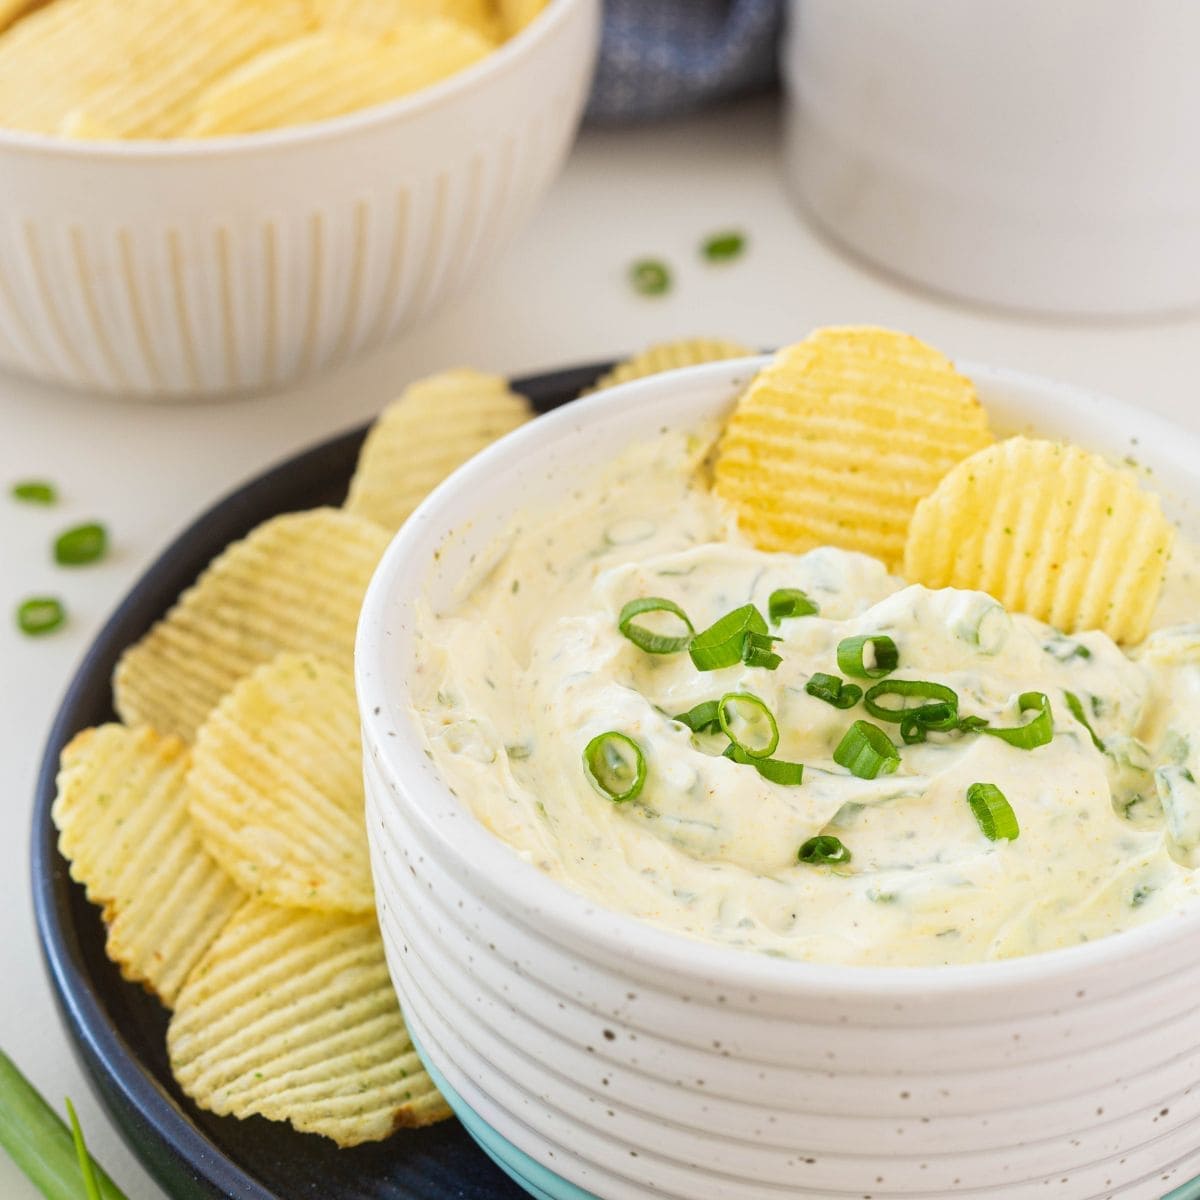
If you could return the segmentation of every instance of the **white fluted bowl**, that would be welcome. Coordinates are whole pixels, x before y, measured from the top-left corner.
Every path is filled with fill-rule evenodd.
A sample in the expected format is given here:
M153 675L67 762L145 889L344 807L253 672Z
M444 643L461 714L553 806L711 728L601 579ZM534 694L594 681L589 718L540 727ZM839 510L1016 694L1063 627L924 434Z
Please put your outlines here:
M356 679L363 720L368 827L379 911L391 972L415 1038L478 1137L542 1196L694 1200L778 1200L782 1197L972 1197L1155 1200L1200 1173L1200 910L1076 948L1006 962L942 968L854 968L782 961L689 940L606 910L550 880L487 832L449 791L424 751L408 702L414 600L446 601L472 555L505 527L518 509L552 502L648 423L681 427L725 411L759 360L691 368L599 393L525 426L463 467L422 505L392 542L368 591L359 629ZM1176 516L1198 492L1199 439L1123 404L1044 381L986 368L967 368L1000 429L1032 428L1114 454L1128 454L1131 436Z
M0 223L0 367L56 384L126 395L172 398L250 391L281 385L390 338L450 296L526 221L560 167L575 133L588 89L598 34L599 0L552 0L544 12L513 39L465 71L411 96L321 123L249 135L192 141L84 142L0 130L3 211Z

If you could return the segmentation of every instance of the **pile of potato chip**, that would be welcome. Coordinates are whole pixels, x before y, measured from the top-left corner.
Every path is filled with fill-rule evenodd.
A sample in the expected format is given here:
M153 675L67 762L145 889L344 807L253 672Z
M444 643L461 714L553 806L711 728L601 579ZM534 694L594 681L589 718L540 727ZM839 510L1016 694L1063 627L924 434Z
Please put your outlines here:
M187 138L240 134L322 120L416 92L478 61L530 22L547 0L48 0L0 0L0 127L86 139Z
M378 420L363 447L345 506L277 516L225 550L155 626L123 655L115 674L115 706L123 722L81 732L64 751L53 815L72 874L103 909L109 956L172 1009L167 1041L172 1069L184 1090L203 1108L240 1117L258 1114L352 1145L450 1115L412 1047L390 983L376 921L364 823L360 736L352 673L353 639L363 592L388 540L425 494L467 458L533 415L502 379L462 368L414 384ZM1175 533L1155 496L1140 490L1133 473L1073 446L1018 437L995 442L971 382L940 354L908 335L869 328L833 328L780 352L739 397L717 447L712 479L751 539L762 548L800 552L824 544L872 553L916 583L986 590L1006 605L1071 630L1098 628L1127 643L1145 636ZM670 368L749 354L734 341L695 339L652 347L598 380L603 388Z

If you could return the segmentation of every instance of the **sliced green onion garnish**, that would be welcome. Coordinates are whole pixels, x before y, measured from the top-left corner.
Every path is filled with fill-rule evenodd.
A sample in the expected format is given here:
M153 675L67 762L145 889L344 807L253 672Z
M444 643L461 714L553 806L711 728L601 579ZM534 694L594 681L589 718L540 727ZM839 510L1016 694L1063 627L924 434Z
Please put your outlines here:
M880 720L901 724L907 719L920 719L928 728L947 729L957 722L958 696L950 687L930 681L897 679L885 681L874 685L866 691L863 701L868 713ZM899 697L899 704L886 704L881 701L886 696ZM913 698L922 703L908 704Z
M672 719L685 725L694 733L715 733L720 731L719 706L719 700L710 700L698 704L686 712L677 715Z
M91 563L103 557L107 549L108 537L104 526L97 523L89 523L66 530L58 536L54 544L54 560L61 565L82 565Z
M841 865L851 861L852 855L850 851L835 835L818 835L807 840L799 847L798 860L802 863L813 865Z
M859 778L873 779L882 774L894 773L901 762L897 749L882 729L864 720L858 720L852 724L833 753L834 761Z
M643 295L650 296L662 295L669 291L671 284L671 275L668 266L661 261L653 259L642 259L634 262L629 269L629 277L634 290Z
M615 802L625 802L636 798L642 790L646 776L646 762L640 746L631 737L616 731L607 731L591 739L583 751L583 766L588 779L600 794Z
M902 740L907 744L925 743L929 731L954 729L958 728L957 711L956 706L948 702L937 701L932 703L903 711L899 721Z
M899 665L899 654L894 641L886 635L862 635L841 640L837 648L837 659L840 670L849 677L878 679L886 676Z
M11 487L11 494L14 499L27 503L43 505L53 505L57 499L57 490L50 482L37 480L19 481Z
M968 788L967 795L968 802L983 834L990 840L1015 840L1019 835L1019 825L1015 814L1007 799L998 787L990 783L974 783Z
M725 262L739 257L744 251L746 240L745 235L738 231L730 230L714 234L705 239L701 246L703 257L711 262Z
M53 597L33 597L20 604L16 613L17 624L21 631L30 636L38 636L52 632L65 622L65 609L61 602Z
M64 1102L68 1113L72 1136L81 1175L88 1200L101 1200L100 1190L93 1168L93 1163L87 1148L79 1121L72 1101L68 1097Z
M1043 692L1025 692L1018 697L1019 712L1023 715L1027 712L1035 711L1039 714L1027 724L1010 728L987 727L980 731L986 734L997 737L1018 748L1029 750L1048 744L1053 739L1053 717L1049 699Z
M772 591L768 601L768 611L771 622L778 624L781 620L819 614L819 606L806 595L801 589L785 588Z
M982 717L973 715L959 718L955 727L958 731L966 733L983 731L989 724L988 720Z
M782 639L751 631L746 634L743 650L743 661L749 666L775 670L782 662L782 657L771 649L772 644Z
M775 718L766 704L759 698L749 693L727 693L718 702L718 715L720 727L733 745L746 754L754 758L765 758L770 756L778 746L779 732Z
M1098 736L1087 718L1082 704L1077 695L1070 691L1064 691L1064 696L1071 714L1087 731L1095 748L1101 752L1105 752L1105 744Z
M754 766L762 776L771 782L785 786L797 786L803 783L803 764L772 758L761 758L746 754L736 743L731 743L724 752L724 756L740 764Z
M823 673L815 673L805 685L805 691L810 695L842 710L852 708L863 696L862 688L855 684L846 683L836 676Z
M768 627L759 610L751 603L727 613L711 626L694 636L689 647L689 654L695 666L702 671L716 670L742 662L748 648L748 634L768 635Z
M653 654L670 654L686 649L695 630L690 620L681 608L671 600L659 597L643 597L627 602L621 610L618 619L618 628L623 635L645 652ZM687 634L669 635L656 633L634 622L636 617L649 612L667 612L682 621L687 630Z

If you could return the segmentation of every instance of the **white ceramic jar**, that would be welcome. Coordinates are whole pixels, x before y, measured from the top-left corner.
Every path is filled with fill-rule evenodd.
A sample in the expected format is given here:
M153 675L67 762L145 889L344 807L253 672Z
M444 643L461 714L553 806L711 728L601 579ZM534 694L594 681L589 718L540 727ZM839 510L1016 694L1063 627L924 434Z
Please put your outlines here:
M1083 946L1013 961L937 969L833 967L762 957L669 934L596 905L550 880L487 832L445 786L425 751L407 693L415 600L446 604L469 561L525 507L551 503L599 462L621 450L639 424L685 427L727 409L757 364L747 359L675 372L599 393L525 426L464 466L421 506L392 542L368 591L359 629L356 672L363 723L368 827L380 917L392 975L415 1038L462 1103L465 1117L546 1170L536 1195L614 1200L778 1200L782 1197L1039 1198L1154 1200L1200 1173L1200 910ZM1194 469L1200 444L1183 431L1116 402L1008 372L968 367L998 429L1036 428L1118 456L1128 453L1131 434L1169 504L1200 495Z
M855 253L908 279L954 296L1026 311L1087 316L1127 316L1200 306L1200 6L1183 0L1010 0L998 5L956 0L794 0L782 65L790 97L785 161L790 186L814 222Z

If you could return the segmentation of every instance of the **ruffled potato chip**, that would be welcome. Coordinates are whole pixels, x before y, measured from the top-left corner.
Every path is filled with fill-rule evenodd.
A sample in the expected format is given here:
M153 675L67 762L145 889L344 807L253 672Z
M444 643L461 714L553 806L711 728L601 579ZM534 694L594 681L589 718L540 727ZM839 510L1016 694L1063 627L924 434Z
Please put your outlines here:
M289 1121L297 1130L325 1135L344 1147L385 1138L398 1128L424 1126L452 1115L413 1049L387 972L383 946L374 917L301 912L250 900L237 912L193 972L181 993L167 1034L171 1069L183 1089L203 1108L219 1114Z
M548 0L498 0L498 5L502 30L505 37L510 37L518 33L534 20L545 8Z
M190 741L213 707L246 674L284 651L316 654L350 669L359 610L369 579L389 537L384 529L360 517L334 509L318 509L273 518L224 551L156 626L121 657L114 678L116 712L128 725L147 724Z
M621 362L596 380L589 391L599 390L663 372L704 363L733 359L756 355L755 350L734 341L709 338L689 338L655 344Z
M869 553L895 568L901 562L909 520L918 501L929 494L952 466L992 441L985 413L970 382L944 356L909 335L868 327L820 329L801 343L784 349L758 374L735 407L719 445L714 472L714 489L736 510L742 530L760 549L801 552L824 544Z
M363 446L345 505L346 510L395 531L426 495L461 464L495 440L530 419L534 415L527 399L511 391L503 378L466 368L445 371L413 383L377 419Z
M320 26L344 29L370 36L379 36L406 22L434 18L443 18L459 22L495 42L500 34L498 15L489 0L313 0L313 8Z
M84 884L89 900L102 906L108 930L106 953L120 965L124 978L143 983L169 1007L174 1004L186 977L246 897L204 849L187 812L185 781L191 761L188 749L178 738L161 736L147 728L132 730L113 724L83 731L64 749L52 817L60 832L59 850L70 861L72 878Z
M189 783L189 809L206 848L245 890L277 904L328 911L366 912L374 906L364 820L361 741L353 678L349 671L313 656L283 654L243 679L212 712L197 734Z
M1076 446L1016 436L963 460L916 509L908 534L903 568L908 579L934 588L949 586L986 591L1010 609L1027 613L1068 632L1099 628L1122 643L1136 643L1146 635L1167 567L1175 533L1156 496L1140 489L1134 474Z

